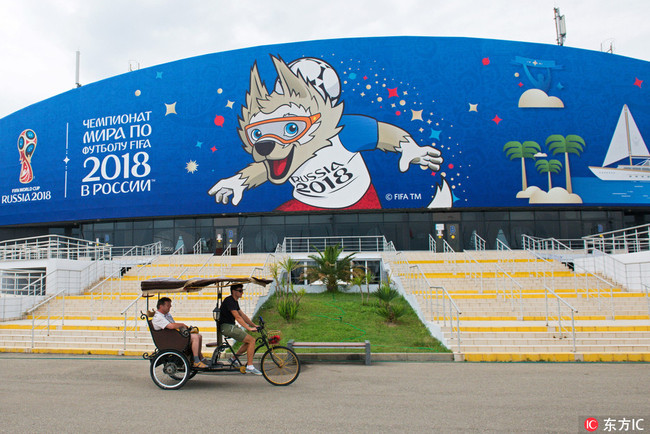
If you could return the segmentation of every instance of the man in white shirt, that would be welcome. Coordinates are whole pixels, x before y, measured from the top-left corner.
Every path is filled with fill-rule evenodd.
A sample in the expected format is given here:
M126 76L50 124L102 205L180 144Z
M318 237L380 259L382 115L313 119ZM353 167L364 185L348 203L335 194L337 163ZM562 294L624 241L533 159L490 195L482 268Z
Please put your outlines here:
M154 330L171 329L176 329L189 328L186 324L175 322L170 313L172 302L170 298L166 297L161 297L157 303L157 309L152 319L152 323ZM190 334L191 342L191 347L194 359L193 367L198 368L205 368L209 367L204 363L205 360L201 352L202 344L202 336L197 333Z

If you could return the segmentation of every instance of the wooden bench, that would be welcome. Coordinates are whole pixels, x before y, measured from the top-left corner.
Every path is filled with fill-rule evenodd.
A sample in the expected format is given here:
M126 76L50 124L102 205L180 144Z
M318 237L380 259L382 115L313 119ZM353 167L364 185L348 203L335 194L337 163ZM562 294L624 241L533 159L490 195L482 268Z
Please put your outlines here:
M365 348L365 365L371 365L371 354L370 343L369 339L364 342L295 342L293 339L288 341L287 345L289 349L300 348L333 348L337 349L346 348Z

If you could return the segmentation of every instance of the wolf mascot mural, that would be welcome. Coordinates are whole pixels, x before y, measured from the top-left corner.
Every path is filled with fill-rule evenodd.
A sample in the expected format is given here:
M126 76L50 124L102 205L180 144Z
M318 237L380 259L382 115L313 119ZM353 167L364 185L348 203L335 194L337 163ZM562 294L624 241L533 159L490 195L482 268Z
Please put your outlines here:
M218 203L239 205L245 190L254 188L267 181L276 184L291 183L293 187L293 199L277 207L281 211L297 211L339 209L381 209L381 204L371 181L371 177L360 152L377 149L400 153L399 171L406 172L411 164L419 165L424 169L438 171L443 161L438 150L429 146L418 146L407 132L393 125L362 115L343 115L343 102L339 101L340 85L338 76L332 67L320 59L302 58L288 64L279 58L271 57L278 75L274 91L270 93L261 81L256 62L250 72L250 86L239 122L238 131L246 152L252 155L254 161L235 175L218 181L208 192ZM443 192L439 191L432 203L440 201ZM451 196L441 201L451 206Z

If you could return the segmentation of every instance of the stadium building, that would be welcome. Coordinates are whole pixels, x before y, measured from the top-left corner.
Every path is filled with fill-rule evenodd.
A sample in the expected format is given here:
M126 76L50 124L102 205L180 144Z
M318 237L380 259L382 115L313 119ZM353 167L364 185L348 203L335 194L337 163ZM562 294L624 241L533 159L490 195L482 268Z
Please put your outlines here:
M245 252L271 252L287 237L384 235L399 250L427 250L431 239L445 239L456 251L471 247L479 235L493 250L498 240L514 248L520 247L522 234L567 239L647 223L650 198L650 155L643 139L650 133L649 62L614 55L559 46L465 38L391 37L315 41L258 47L194 57L131 72L77 88L35 104L0 119L1 167L0 238L5 240L53 233L125 247L161 241L166 252L200 246L202 251L217 252L244 240Z

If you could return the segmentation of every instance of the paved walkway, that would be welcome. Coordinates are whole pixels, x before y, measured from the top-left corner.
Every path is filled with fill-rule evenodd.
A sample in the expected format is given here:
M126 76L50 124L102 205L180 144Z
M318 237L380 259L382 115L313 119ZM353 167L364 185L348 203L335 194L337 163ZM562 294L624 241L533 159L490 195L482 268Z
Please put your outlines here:
M261 377L237 374L225 375L198 375L178 391L162 391L149 378L149 363L141 359L118 357L94 357L0 354L0 410L3 432L154 432L157 424L167 425L161 432L428 432L450 433L463 432L517 432L521 433L578 432L586 417L643 418L645 431L650 431L650 404L647 398L650 382L647 364L449 363L375 363L369 367L358 364L308 364L294 384L287 387L273 387Z

